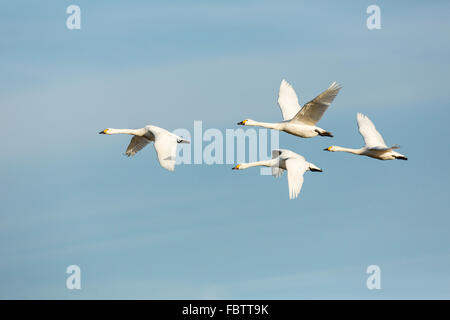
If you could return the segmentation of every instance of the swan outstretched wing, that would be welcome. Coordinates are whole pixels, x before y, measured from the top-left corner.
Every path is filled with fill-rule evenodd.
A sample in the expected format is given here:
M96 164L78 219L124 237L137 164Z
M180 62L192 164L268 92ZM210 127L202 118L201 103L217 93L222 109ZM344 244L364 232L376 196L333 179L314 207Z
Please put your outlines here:
M311 101L305 104L299 112L293 117L292 122L300 122L304 124L310 125L314 125L320 120L324 113L335 98L339 92L342 87L335 82L333 82L328 89L323 92Z
M160 165L164 168L170 171L173 171L175 167L176 157L177 143L177 138L176 136L164 133L158 133L155 138L154 146L157 154Z
M272 151L272 159L277 158L275 157L281 156L284 158L298 158L304 160L306 159L302 156L290 150L286 149L275 149L273 150Z
M284 150L280 149L275 149L273 150L272 151L272 159L274 159L280 156Z
M145 147L150 141L150 140L145 137L139 136L133 136L129 144L125 153L128 157L133 156L139 151Z
M290 199L297 198L301 190L304 180L303 176L307 169L307 164L304 160L296 158L289 158L284 162L286 163L288 183L289 189L289 195Z
M278 161L278 165L274 166L271 167L272 171L272 175L277 178L281 176L283 174L284 170L284 169L279 166L279 162ZM282 152L282 150L272 150L272 159L274 159L279 158Z
M357 121L360 133L365 141L366 147L370 148L379 147L383 147L387 148L387 147L380 133L377 131L375 126L370 119L366 116L358 112L357 117Z
M283 120L289 120L293 118L300 110L300 106L298 102L298 98L293 88L287 81L283 79L280 86L278 98L278 103L282 113Z

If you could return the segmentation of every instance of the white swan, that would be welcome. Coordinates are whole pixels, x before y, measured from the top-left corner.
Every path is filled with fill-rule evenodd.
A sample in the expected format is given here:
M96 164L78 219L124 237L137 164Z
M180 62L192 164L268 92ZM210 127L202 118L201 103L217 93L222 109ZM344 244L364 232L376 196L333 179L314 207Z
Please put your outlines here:
M400 148L396 145L389 147L387 147L380 133L376 129L374 125L370 119L366 116L358 112L357 116L357 120L359 131L363 138L365 142L365 147L358 149L345 148L337 146L332 146L323 150L334 152L346 152L371 157L376 159L385 160L392 160L397 159L404 160L408 160L406 156L392 150Z
M281 176L285 169L287 170L287 174L289 190L289 195L290 199L297 198L301 190L304 178L302 177L306 171L315 171L322 172L322 169L311 163L306 161L304 157L292 151L284 149L272 150L272 159L270 160L261 161L250 163L241 163L232 168L234 170L242 170L250 167L261 166L271 167L273 176L277 177Z
M118 129L108 128L98 133L111 135L114 134L129 134L133 136L124 155L133 156L139 151L145 147L149 142L154 141L154 145L160 165L164 168L170 171L174 171L176 156L177 143L190 143L190 142L162 128L152 125L148 125L143 128L137 129Z
M287 81L283 79L280 86L279 92L278 103L280 107L284 121L273 123L260 122L249 119L244 120L238 123L238 125L253 126L259 126L282 131L304 138L310 138L319 135L333 137L331 133L315 125L321 118L342 87L334 81L327 90L323 92L311 101L307 103L301 108L300 107L296 93L292 87Z

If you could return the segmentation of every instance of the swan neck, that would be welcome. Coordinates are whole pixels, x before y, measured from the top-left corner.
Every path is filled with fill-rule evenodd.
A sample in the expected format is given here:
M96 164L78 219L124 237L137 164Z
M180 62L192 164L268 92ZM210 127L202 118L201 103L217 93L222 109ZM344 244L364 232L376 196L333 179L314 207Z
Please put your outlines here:
M140 135L140 134L139 130L133 129L116 129L110 128L112 129L108 129L108 134L125 134L136 135Z
M264 166L269 167L273 166L274 162L273 159L272 160L256 161L258 162L244 163L240 164L240 168L244 169L252 167L260 166Z
M361 154L362 150L360 149L355 149L342 147L336 146L335 149L335 151L340 152L344 152L356 154Z
M263 122L253 121L253 122L248 124L248 125L253 126L258 126L266 128L271 129L281 130L282 128L282 124L280 123L271 123Z

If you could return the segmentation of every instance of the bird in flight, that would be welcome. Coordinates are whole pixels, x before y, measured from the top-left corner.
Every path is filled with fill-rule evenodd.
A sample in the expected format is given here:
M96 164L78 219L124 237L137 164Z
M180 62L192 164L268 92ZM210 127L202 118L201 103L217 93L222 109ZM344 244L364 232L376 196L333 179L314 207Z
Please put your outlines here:
M337 146L331 146L325 149L325 151L336 152L345 152L366 156L377 159L384 160L393 160L397 159L402 160L409 160L406 156L394 151L395 149L399 149L399 145L394 145L390 147L386 145L381 134L377 131L375 126L369 118L361 113L357 113L357 120L359 131L363 138L365 143L365 146L359 149L354 149Z
M275 177L280 177L286 169L289 189L289 198L293 199L297 198L301 190L304 180L303 176L306 171L321 172L323 170L311 163L306 161L304 157L292 151L285 149L272 150L272 158L273 159L249 163L241 163L232 168L234 170L243 170L251 167L260 166L272 167L272 175Z
M108 128L99 132L99 134L105 134L109 135L116 134L129 134L133 136L127 148L125 153L128 157L133 156L150 142L154 142L154 147L157 154L160 165L164 168L170 171L174 170L176 158L176 151L178 143L190 143L190 142L162 128L152 125L148 125L143 128L137 129L120 129Z
M340 91L341 86L334 82L330 85L330 87L315 98L304 105L300 107L297 96L293 88L287 81L283 79L280 86L278 99L278 103L282 113L283 121L274 123L260 122L250 119L246 119L238 123L238 125L251 126L256 126L283 131L296 136L304 138L311 138L319 135L324 136L333 137L332 133L321 128L315 125L322 117L324 113Z

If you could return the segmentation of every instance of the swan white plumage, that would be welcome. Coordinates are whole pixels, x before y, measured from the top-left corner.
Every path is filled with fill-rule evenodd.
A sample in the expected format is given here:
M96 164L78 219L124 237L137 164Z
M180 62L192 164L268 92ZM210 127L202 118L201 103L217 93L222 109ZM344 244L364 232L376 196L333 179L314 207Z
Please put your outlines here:
M246 119L238 123L238 125L253 126L258 126L283 131L293 135L305 138L310 138L319 135L333 137L331 133L315 125L320 120L324 113L340 91L341 87L334 81L329 88L307 103L302 107L300 107L297 96L293 88L287 81L283 79L280 86L278 99L278 103L281 110L284 121L273 123L260 122L250 119Z
M392 160L397 159L404 160L408 160L406 156L394 151L394 149L398 149L400 147L397 145L387 147L380 133L377 131L375 126L370 119L366 116L358 112L357 116L357 120L359 131L363 138L365 143L365 146L359 149L355 149L347 148L336 146L332 146L323 150L334 152L346 152L371 157L376 159L385 160Z
M170 171L174 170L176 158L176 149L178 143L190 143L190 142L162 128L152 125L148 125L143 128L137 129L120 129L108 128L98 133L110 135L115 134L128 134L133 135L125 153L128 157L133 156L142 149L149 143L153 141L155 150L157 154L160 165L164 168Z
M272 158L273 159L249 163L241 163L232 168L234 170L243 170L250 167L261 166L272 167L272 176L277 177L282 175L285 169L287 171L287 175L289 190L289 195L290 199L297 198L301 190L304 180L303 176L306 171L315 171L322 172L322 169L311 163L306 161L304 157L292 151L283 149L272 150Z

